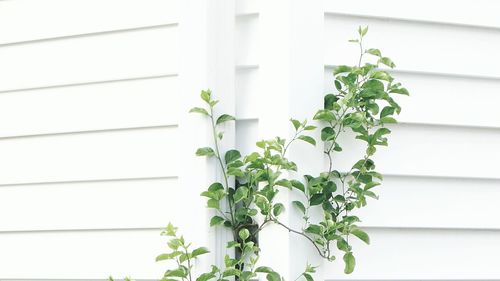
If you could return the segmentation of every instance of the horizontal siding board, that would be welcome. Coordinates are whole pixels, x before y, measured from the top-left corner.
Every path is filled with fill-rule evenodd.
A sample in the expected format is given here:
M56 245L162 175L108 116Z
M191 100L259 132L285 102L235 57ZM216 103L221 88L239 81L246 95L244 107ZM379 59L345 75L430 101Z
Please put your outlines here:
M408 1L388 0L376 1L365 0L343 1L336 1L324 0L325 12L351 14L370 16L396 18L417 21L426 21L465 25L472 25L482 27L489 27L500 28L500 19L498 16L498 3L494 1L483 0L475 1L468 0L464 1L443 0L432 3L432 8L417 1Z
M0 47L0 74L2 78L0 82L0 91L5 91L41 87L108 80L164 75L176 73L178 57L177 46L177 26L165 26L148 29L74 38Z
M368 246L357 240L353 243L353 248L356 259L356 270L350 275L343 274L343 263L340 256L331 264L324 263L324 280L403 280L407 279L416 280L467 280L496 279L500 278L500 272L497 265L497 257L500 250L500 236L497 231L440 230L396 229L371 229L367 231L371 238L371 244Z
M484 165L476 163L488 163L499 156L496 147L500 140L500 133L497 129L485 128L439 126L416 124L399 124L391 127L392 133L389 137L389 148L381 147L373 158L377 165L377 171L387 175L404 176L421 176L496 179L500 179L495 165ZM352 133L345 133L339 140L344 152L340 154L334 155L334 168L343 171L349 170L352 165L364 156L364 142L354 139ZM237 142L242 142L241 148L250 152L256 150L254 143L258 139L250 137L248 132L257 133L257 119L241 120L237 127ZM313 148L304 147L304 153ZM325 170L327 166L325 157ZM300 169L300 160L298 164Z
M160 230L130 230L126 231L102 231L27 233L6 233L0 234L0 246L2 250L0 254L0 261L2 265L0 272L0 279L70 279L74 278L83 279L105 279L111 275L118 278L126 276L132 276L137 279L146 278L150 279L160 278L168 266L164 263L155 263L155 257L166 249L166 238L159 235Z
M26 41L107 31L165 24L177 22L179 13L178 0L77 0L71 1L57 0L32 1L28 0L18 0L14 1L0 1L0 44Z
M365 48L380 48L382 53L394 59L398 69L416 71L485 76L492 77L500 77L500 70L496 67L500 62L500 57L495 55L500 44L500 30L480 29L458 26L450 26L443 28L435 24L419 22L419 23L387 19L366 18L347 15L325 15L325 64L330 65L347 64L351 65L357 62L359 54L359 49L347 40L357 36L357 29L359 25L368 25L371 29L365 41Z
M178 121L178 98L179 94L177 77L160 77L162 78L146 79L64 87L59 87L27 91L13 92L0 94L0 126L0 137L8 137L25 135L46 134L122 128L129 128L145 126L176 125Z
M179 173L175 161L178 157L178 136L176 127L159 127L146 129L59 135L52 135L36 137L13 138L0 140L0 169L4 170L0 177L0 185L26 183L85 180L148 177L175 176Z
M403 109L401 114L398 118L401 122L463 126L496 127L500 127L500 119L498 116L497 105L500 101L500 79L484 79L469 77L461 77L442 75L436 75L421 73L408 73L395 71L394 76L396 80L401 82L411 93L410 97L399 97L398 100ZM333 83L332 67L325 67L325 92L331 92L335 91Z
M367 207L356 212L363 221L361 225L373 227L453 228L458 229L468 228L481 229L500 229L500 223L496 215L500 213L498 201L500 197L500 180L488 180L449 178L415 177L399 177L390 175L385 177L381 186L374 189L381 198L377 200L371 200Z
M258 64L258 45L260 41L258 37L259 23L259 19L258 15L250 15L252 16L237 17L235 24L235 61L236 65L254 65Z
M156 179L121 180L110 181L59 183L0 187L0 214L16 214L3 217L0 227L0 240L2 231L25 231L87 229L149 228L160 228L165 225L168 219L180 209L183 195L183 191L179 186L176 178L160 178Z
M389 147L379 147L377 154L372 158L376 161L378 171L384 174L401 175L419 175L449 177L500 178L496 166L489 164L500 156L500 151L496 148L500 142L500 133L499 129L438 126L407 124L401 124L391 127L392 133L389 137ZM354 140L353 134L346 134L339 141L345 152L338 155L337 161L339 170L348 170L357 160L362 159L364 152L364 143L360 140Z

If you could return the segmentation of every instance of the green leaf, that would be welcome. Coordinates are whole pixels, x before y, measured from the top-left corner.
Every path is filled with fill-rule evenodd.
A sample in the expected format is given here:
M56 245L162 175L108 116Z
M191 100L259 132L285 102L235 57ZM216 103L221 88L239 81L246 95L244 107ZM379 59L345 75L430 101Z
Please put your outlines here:
M312 119L317 120L325 121L327 122L332 121L336 119L334 113L328 110L319 110Z
M301 122L295 119L290 119L290 120L292 123L296 131L297 130L300 128L301 124Z
M321 140L324 141L328 141L333 140L335 136L335 132L332 127L326 127L321 130Z
M367 26L363 28L360 26L359 25L358 32L361 37L362 37L366 35L368 31L368 26Z
M345 203L346 201L345 197L339 194L334 197L333 198L334 201L342 203Z
M241 271L237 269L233 268L230 268L226 269L223 273L223 277L234 276L239 276L241 273Z
M279 216L285 209L284 205L282 203L278 203L273 206L273 213L275 217Z
M339 91L343 90L342 89L342 85L340 81L339 80L335 80L334 82L335 88Z
M367 244L370 244L370 239L367 233L362 230L358 228L353 228L355 229L351 229L350 233L357 237L361 240Z
M266 214L270 211L269 201L266 197L261 195L257 195L256 197L255 195L255 204L261 211L261 213Z
M216 277L214 273L210 272L206 272L208 273L204 273L199 276L196 280L197 281L207 281Z
M237 203L239 202L248 196L248 188L244 186L241 186L237 188L233 198L235 203Z
M244 241L249 238L250 234L248 230L245 228L244 228L240 230L239 233L239 237Z
M340 66L335 66L333 70L333 74L336 75L341 74L339 73L343 73L350 72L352 69L353 68L345 65L338 65Z
M298 201L293 201L292 204L304 214L305 214L306 210L306 209L302 202Z
M240 245L240 243L236 241L230 241L228 242L227 243L226 249L227 248L232 248L239 247Z
M302 135L297 138L303 141L307 142L313 145L314 147L316 144L316 142L312 137L308 136Z
M334 105L338 100L337 96L336 96L333 94L328 94L324 96L324 109L327 110L332 110L334 109ZM340 83L336 80L336 82Z
M307 273L303 273L303 275L306 280L307 281L314 281L313 277L309 274Z
M364 187L365 190L368 190L376 186L378 186L381 184L378 182L371 182L367 184Z
M176 269L172 270L167 270L164 275L164 277L179 277L183 278L187 276L188 273L187 270L181 267L181 268Z
M377 131L373 134L373 138L376 139L378 139L384 135L389 134L392 132L387 128L383 128L385 127L377 129Z
M390 74L385 71L374 71L370 76L370 78L382 80L390 82L394 80L392 76Z
M210 252L207 248L203 247L200 247L196 249L191 253L191 257L194 258L201 255L206 254Z
M371 48L367 50L366 49L366 53L367 53L380 57L382 56L380 51L379 49Z
M387 57L381 57L379 60L379 62L391 68L394 68L395 66L394 62L389 58Z
M293 187L303 192L305 192L305 188L303 184L300 181L296 180L292 180L290 181L292 185L292 187Z
M219 201L215 199L209 199L207 202L207 207L210 208L218 209L220 208Z
M275 185L277 185L289 188L290 190L292 187L292 185L290 181L286 179L282 179L277 181L276 180Z
M160 261L172 259L172 255L171 254L163 253L165 254L161 254L156 257L156 260L157 262Z
M313 125L307 125L309 126L305 126L304 129L306 131L308 131L315 130L317 127Z
M271 273L275 271L271 268L266 266L261 266L257 268L256 267L255 272L264 273Z
M408 91L406 88L395 88L397 89L393 89L389 92L391 93L395 93L409 96L409 92Z
M208 190L212 192L215 192L220 190L224 190L224 188L222 184L218 182L214 182L216 183L212 183L209 187Z
M376 151L376 147L375 146L371 146L371 145L367 147L366 152L367 155L370 156L374 155Z
M232 162L240 158L241 156L240 152L237 150L230 150L226 152L225 157L225 163L227 164Z
M178 228L174 227L170 222L165 229L164 233L166 236L170 236L172 237L176 236L176 233L177 229Z
M269 281L282 281L280 275L278 273L274 272L271 272L266 275L266 279Z
M217 125L221 124L225 122L235 120L235 117L232 116L227 114L223 114L220 116L219 117L216 122Z
M225 219L219 216L213 216L210 221L210 226L213 226L222 224L225 220Z
M352 253L353 252L347 252L343 257L343 259L345 263L345 267L344 272L345 274L349 274L353 272L355 267L355 259Z
M304 232L311 233L318 235L322 235L323 231L323 230L322 226L313 224L311 224L304 230L306 231Z
M196 154L198 156L214 156L215 154L214 150L212 148L208 147L203 147L205 148L201 148L197 149Z
M344 252L349 252L351 247L348 244L345 239L341 238L338 240L337 241L337 248L340 250Z
M311 206L318 205L322 204L326 199L324 194L313 194L310 199L310 204Z
M392 115L394 114L395 108L390 106L387 106L383 108L380 114L380 118L383 118L387 116Z
M193 108L188 112L193 113L198 113L203 114L209 116L209 114L206 109L198 107L195 107Z
M378 80L375 79L371 79L362 84L362 88L366 89L370 89L374 91L383 91L384 89L384 84Z
M391 117L386 116L386 117L381 118L380 121L381 123L386 124L393 124L397 123L397 120Z
M208 103L210 103L211 97L211 91L209 90L202 90L200 95L202 100L203 100Z

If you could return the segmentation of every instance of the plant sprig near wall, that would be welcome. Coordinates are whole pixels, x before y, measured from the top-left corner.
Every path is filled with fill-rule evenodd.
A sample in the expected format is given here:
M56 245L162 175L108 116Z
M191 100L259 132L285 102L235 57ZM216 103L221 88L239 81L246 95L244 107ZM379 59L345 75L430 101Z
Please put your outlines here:
M315 125L291 118L294 134L289 140L280 137L255 143L258 150L247 155L243 155L235 149L220 151L220 144L223 139L222 124L236 120L233 116L226 114L217 115L214 110L218 102L209 90L202 91L201 98L205 105L191 109L192 113L199 113L209 119L213 137L213 147L198 148L196 155L214 158L222 172L223 181L212 183L201 195L207 198L207 207L216 210L210 221L212 227L225 227L232 232L233 240L227 243L227 248L235 249L235 257L226 256L223 268L213 265L210 271L196 277L196 281L218 280L224 281L231 277L244 281L248 281L260 274L265 274L268 281L279 281L283 278L269 266L258 265L259 255L258 234L269 224L278 225L306 239L322 258L332 261L341 256L345 265L344 272L348 274L353 272L356 262L351 244L353 237L369 244L369 235L356 224L362 219L352 214L353 209L365 207L369 198L377 199L376 188L382 182L382 175L375 170L375 163L372 158L378 147L388 145L387 136L392 132L385 125L396 123L395 115L400 114L401 108L393 98L397 95L408 95L408 91L396 82L388 71L381 69L382 65L393 69L396 65L378 49L365 49L362 41L369 27L358 28L359 39L348 40L358 46L360 55L356 66L339 65L333 69L335 92L324 95L324 106L314 114ZM178 237L173 226L169 225L162 234L172 237L168 244L171 252L159 256L157 260L174 260L178 266L166 272L162 281L193 281L192 268L196 257L209 252L206 248L197 248L191 251L182 237ZM300 141L324 147L324 153L328 161L328 169L318 175L304 175L302 181L288 175L299 173L297 164L287 157L287 152L292 145ZM339 137L347 133L352 134L366 146L365 151L348 171L340 171L335 168L337 154L344 152ZM277 199L277 193L286 192L299 192L303 199L291 202L304 221L301 227L288 225L279 219L286 206ZM297 277L310 281L316 268L307 264L303 273ZM320 219L309 215L313 209L320 209L323 215ZM320 138L316 139L311 132L320 130ZM367 58L374 62L366 62ZM316 160L324 162L323 158Z

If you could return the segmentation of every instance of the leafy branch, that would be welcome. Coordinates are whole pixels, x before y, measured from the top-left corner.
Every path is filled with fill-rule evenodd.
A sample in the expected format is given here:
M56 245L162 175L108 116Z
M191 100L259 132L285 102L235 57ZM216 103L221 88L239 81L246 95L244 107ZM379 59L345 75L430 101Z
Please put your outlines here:
M325 94L323 107L314 114L315 125L309 124L307 120L290 119L295 132L289 141L280 137L256 142L257 151L242 156L240 152L234 149L222 152L219 145L223 139L222 124L236 120L233 116L226 114L216 115L214 110L219 101L214 99L210 90L201 91L201 98L206 107L195 107L189 111L209 118L213 139L213 147L204 147L197 150L195 155L215 158L223 176L223 182L214 182L201 195L207 198L207 207L215 210L216 214L209 220L212 227L222 226L228 228L233 233L233 241L227 242L227 248L235 250L235 258L226 255L223 269L212 265L211 271L201 274L195 281L227 281L230 276L237 280L248 281L260 274L265 274L268 281L283 281L282 277L270 267L257 265L259 258L258 234L269 225L276 224L295 234L303 237L312 244L322 258L332 262L340 252L345 265L344 272L348 274L353 272L356 262L349 239L352 235L369 245L370 237L357 225L361 218L351 214L352 210L367 206L367 198L378 198L373 189L382 182L382 175L375 171L375 164L372 158L379 146L388 146L387 136L392 132L385 125L397 123L394 115L400 113L402 107L392 98L396 95L409 95L408 91L400 85L384 67L394 68L395 64L390 58L383 56L379 49L364 49L363 40L368 31L368 27L358 27L358 39L348 40L358 45L360 52L358 62L356 66L338 65L333 70L335 92ZM168 225L163 234L172 238L167 244L172 252L160 255L157 260L174 260L178 267L166 271L162 281L193 281L191 270L197 256L208 253L207 248L198 248L192 251L182 236L177 236L175 227ZM289 171L298 172L297 164L287 158L287 150L299 139L314 146L321 142L328 161L328 170L315 176L305 174L302 181L285 176ZM348 171L335 170L335 156L343 151L340 139L352 135L366 146L364 154ZM276 195L283 190L302 194L303 199L291 202L302 217L304 225L300 229L283 223L279 218L285 210L285 204L278 201ZM303 278L307 281L313 281L314 267L308 264L305 270L296 280ZM309 211L314 208L322 211L322 218L310 218ZM318 141L309 133L320 129L320 137ZM367 57L375 63L365 62Z

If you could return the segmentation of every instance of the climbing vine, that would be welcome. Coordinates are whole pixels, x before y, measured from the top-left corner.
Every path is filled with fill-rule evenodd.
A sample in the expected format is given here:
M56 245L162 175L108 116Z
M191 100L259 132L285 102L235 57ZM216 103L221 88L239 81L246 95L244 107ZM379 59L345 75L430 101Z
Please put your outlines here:
M351 241L353 236L369 245L370 241L368 234L357 225L361 218L352 214L352 210L366 206L369 197L377 200L376 187L380 185L383 177L377 170L372 158L378 147L388 145L387 137L392 131L385 125L397 123L395 117L402 109L393 98L397 94L408 95L408 91L395 81L391 74L381 67L395 68L395 64L390 58L383 56L380 50L372 48L364 49L363 39L369 29L361 26L358 30L359 38L350 41L359 47L360 53L357 66L337 65L333 71L335 92L324 95L324 106L313 115L314 125L305 120L290 119L295 133L288 140L281 137L256 142L257 151L244 156L237 150L221 151L220 144L223 140L222 124L236 120L233 116L226 114L215 114L215 109L218 102L209 90L202 91L200 96L205 106L192 108L190 112L201 114L209 120L213 138L213 146L200 148L196 151L196 155L214 158L222 173L223 181L212 183L201 195L207 198L207 207L216 211L210 220L211 227L224 227L232 232L232 241L227 242L227 248L236 250L234 257L227 255L223 267L212 265L211 270L196 277L192 277L193 259L209 251L203 247L192 250L182 236L178 236L176 228L169 224L162 234L171 238L167 244L171 251L157 257L157 261L174 260L177 266L165 272L162 281L206 281L210 280L225 281L232 277L242 281L248 281L260 274L265 274L268 281L282 281L282 277L270 267L258 264L259 254L258 234L270 224L274 224L306 239L322 258L332 261L341 255L345 265L344 272L348 274L353 272L356 262ZM324 154L328 161L328 169L318 175L304 175L302 180L289 177L287 172L299 173L298 165L287 157L287 152L292 145L299 141L324 147ZM346 171L336 169L336 155L344 152L339 137L345 134L363 142L366 147L363 155ZM291 202L304 221L301 226L286 225L279 217L285 210L285 205L276 198L279 192L298 192L303 199ZM314 266L307 264L303 272L297 279L313 280ZM313 209L319 209L323 215L319 218L309 215ZM320 136L317 140L311 133L320 130Z

